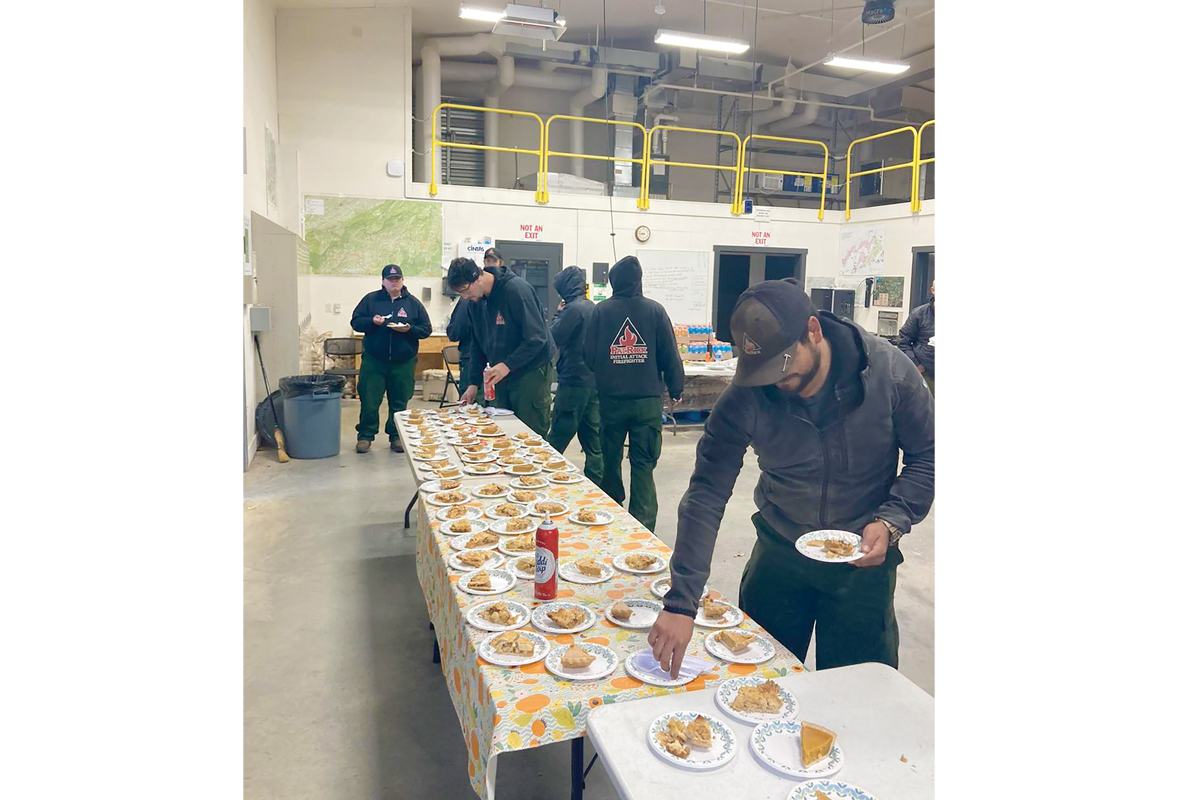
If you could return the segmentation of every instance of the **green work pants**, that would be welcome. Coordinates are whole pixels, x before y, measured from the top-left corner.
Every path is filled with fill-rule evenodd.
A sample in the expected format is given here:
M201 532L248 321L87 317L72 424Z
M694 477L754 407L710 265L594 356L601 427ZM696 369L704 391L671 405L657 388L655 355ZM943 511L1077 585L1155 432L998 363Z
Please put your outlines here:
M585 476L600 486L603 473L598 395L594 387L560 383L554 401L550 431L547 439L550 445L562 454L573 438L578 435L580 445L585 454Z
M629 512L650 531L654 530L658 507L653 472L661 453L663 400L659 397L653 397L632 399L601 396L599 400L603 465L603 476L599 487L617 503L624 503L625 493L622 478L623 449L627 436L629 443L630 477Z
M773 530L758 512L751 517L758 537L740 583L739 606L801 660L806 656L815 627L817 634L816 669L826 669L874 661L897 668L899 635L894 606L897 567L904 559L898 547L890 547L883 565L859 568L847 563L821 563L799 554L793 544Z
M358 383L358 392L361 404L359 423L356 427L359 440L372 440L379 431L379 408L386 390L388 408L385 429L390 441L394 441L400 436L394 420L394 413L405 409L414 392L416 358L401 362L382 361L363 351Z
M541 437L545 438L550 428L551 384L550 376L551 364L547 362L539 367L515 377L510 375L495 385L496 399L489 405L512 410L518 418Z

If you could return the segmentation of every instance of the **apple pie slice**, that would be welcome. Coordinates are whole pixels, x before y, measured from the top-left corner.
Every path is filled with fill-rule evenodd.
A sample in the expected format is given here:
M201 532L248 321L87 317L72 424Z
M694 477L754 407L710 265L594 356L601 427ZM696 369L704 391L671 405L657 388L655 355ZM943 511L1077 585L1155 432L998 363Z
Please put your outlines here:
M502 602L497 602L487 607L480 612L480 618L493 624L504 625L512 624L516 619L509 609L506 603Z
M518 479L522 486L523 485L529 487L536 487L541 483L541 479L536 476L525 476Z
M532 574L536 572L536 565L535 560L532 556L519 558L515 563L516 567L519 571L528 574Z
M576 627L586 619L586 615L580 608L564 606L547 613L547 616L557 624L561 628L568 629Z
M499 496L504 494L508 491L504 486L492 483L482 486L478 491L479 494L487 496Z
M568 481L572 479L572 474L565 472L555 472L551 477L552 480L559 481Z
M724 630L717 634L714 639L729 649L731 652L736 653L746 650L755 641L755 637L751 635L740 634L730 630Z
M596 656L593 655L576 645L571 645L565 652L561 659L561 663L564 668L573 669L584 669L588 667L596 660Z
M725 604L715 600L709 594L702 597L702 608L705 619L718 620L723 618L727 612L728 608Z
M626 566L635 570L644 570L652 568L658 564L658 560L653 556L641 553L636 553L626 556L625 561Z
M685 728L685 735L688 742L697 747L707 749L711 747L712 743L712 729L707 719L703 716L698 714L689 725Z
M450 491L437 493L434 497L434 500L439 503L443 503L452 504L465 502L467 498L458 489Z
M598 522L595 511L592 509L580 509L576 515L578 520L582 522Z
M537 503L534 507L537 514L542 515L546 514L555 515L560 514L567 509L562 503L550 501Z
M492 644L497 654L524 656L531 656L535 650L533 642L516 631L510 631L504 633L492 640Z
M510 542L508 546L510 550L521 552L532 552L536 546L534 535L531 533L514 537ZM510 527L515 523L524 523L524 520L512 520L508 523Z
M764 683L756 686L747 685L740 688L731 705L732 710L742 712L765 713L776 713L783 707L783 701L780 695L780 687L773 680L769 680Z
M470 507L465 505L450 506L446 513L446 517L449 519L460 519L469 515L470 511Z
M490 550L468 550L459 553L458 558L460 562L473 568L478 568L482 566L493 556Z
M511 496L514 501L524 503L534 502L538 496L536 492L527 490L519 490L512 492Z
M611 613L614 618L623 621L627 621L631 618L632 612L632 608L627 605L624 601L619 601L611 607Z
M506 523L506 531L514 533L524 531L528 529L531 523L527 519L521 518L514 518L508 520Z
M471 532L473 526L470 520L464 519L460 519L451 523L450 530L453 533L467 533Z
M666 730L659 731L656 737L668 753L681 759L687 759L692 749L687 745L683 724L678 720L673 718L668 721L668 726Z
M495 508L495 513L505 517L520 517L525 513L525 509L511 503L502 503Z
M493 532L489 531L481 531L470 538L466 544L466 549L470 549L484 547L488 547L499 542L499 536Z
M490 591L492 588L491 579L487 572L481 571L472 575L468 582L467 588L478 591Z
M575 564L580 573L586 576L591 577L598 578L602 576L602 566L591 557L586 557L576 561Z

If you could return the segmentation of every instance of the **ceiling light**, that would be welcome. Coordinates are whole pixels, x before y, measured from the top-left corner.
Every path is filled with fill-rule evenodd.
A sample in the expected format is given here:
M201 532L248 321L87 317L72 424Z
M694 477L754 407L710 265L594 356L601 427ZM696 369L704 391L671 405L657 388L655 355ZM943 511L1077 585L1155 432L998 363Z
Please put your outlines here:
M900 62L894 62L848 57L834 54L830 56L823 62L826 66L846 68L855 70L893 74L901 73L909 69L909 64Z
M654 38L655 44L670 45L733 54L743 54L751 47L748 42L727 38L659 29Z
M459 17L463 19L496 23L503 19L505 15L503 11L468 6L463 4L460 8Z
M505 35L538 39L544 41L558 41L566 31L565 19L560 18L554 10L541 7L528 6L517 4L508 4L504 12L494 25L493 33Z

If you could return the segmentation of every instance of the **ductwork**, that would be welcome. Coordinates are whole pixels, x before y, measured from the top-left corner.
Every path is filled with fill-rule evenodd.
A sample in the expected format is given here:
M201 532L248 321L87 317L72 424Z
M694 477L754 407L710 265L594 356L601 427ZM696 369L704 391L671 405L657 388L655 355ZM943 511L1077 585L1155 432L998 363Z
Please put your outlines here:
M608 89L608 70L602 67L596 67L592 69L590 85L573 95L570 100L569 111L570 115L574 117L582 116L587 105L604 97ZM569 122L570 128L570 143L571 153L584 153L584 122L572 118ZM578 158L572 158L572 173L578 177L584 177L584 159Z
M498 59L496 78L489 83L485 92L485 106L489 108L499 108L501 96L515 83L515 61L513 57L505 55ZM498 151L486 150L484 156L485 186L492 187L498 186L499 178L499 155ZM484 145L494 146L499 140L499 128L500 114L484 114Z
M756 128L763 129L772 124L789 117L794 113L798 94L795 90L788 88L781 93L784 99L773 107L753 115L753 123Z
M822 107L815 102L802 104L802 110L771 124L764 129L767 134L781 136L812 124L816 121ZM793 109L797 103L794 100L792 103Z
M488 52L499 59L503 52L503 40L490 34L481 33L471 36L426 39L421 48L421 65L424 130L423 141L428 147L433 139L435 121L432 115L433 109L439 104L441 96L442 70L441 57L446 56L477 56ZM428 160L418 159L417 175L422 175L425 182L430 180Z

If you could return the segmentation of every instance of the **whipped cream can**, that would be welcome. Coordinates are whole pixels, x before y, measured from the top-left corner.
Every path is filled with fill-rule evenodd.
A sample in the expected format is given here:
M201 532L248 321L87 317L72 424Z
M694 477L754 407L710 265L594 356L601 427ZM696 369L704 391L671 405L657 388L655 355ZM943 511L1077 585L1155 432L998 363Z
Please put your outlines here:
M535 599L543 601L554 600L557 595L557 580L559 545L559 531L547 513L536 531L535 546L535 568L534 589Z

